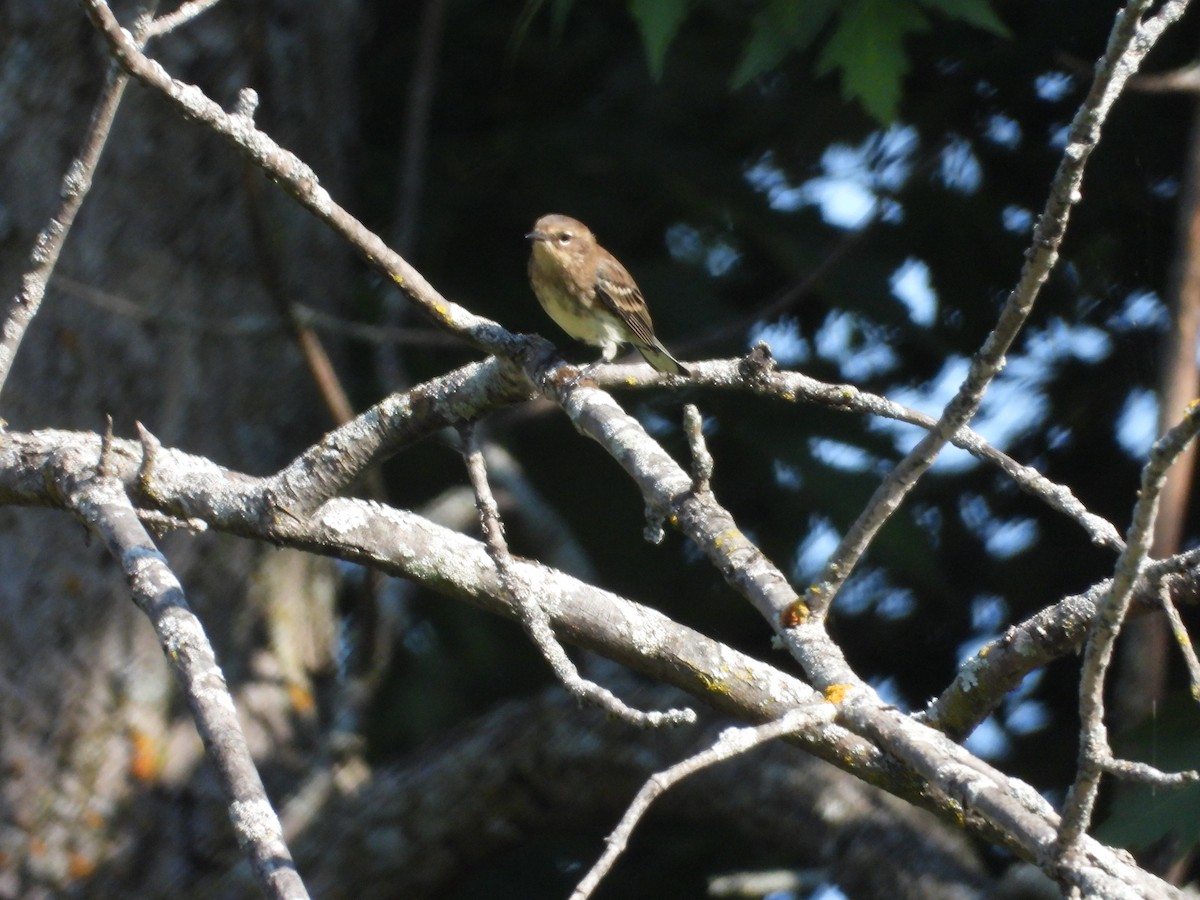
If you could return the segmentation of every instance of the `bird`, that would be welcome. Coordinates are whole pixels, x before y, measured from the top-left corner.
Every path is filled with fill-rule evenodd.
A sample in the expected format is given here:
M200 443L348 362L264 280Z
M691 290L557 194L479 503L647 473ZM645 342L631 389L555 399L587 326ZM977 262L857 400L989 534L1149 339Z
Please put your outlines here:
M550 214L540 217L526 236L532 243L529 270L531 286L541 306L556 324L572 337L602 350L601 362L611 362L622 344L631 343L656 371L688 377L690 371L666 349L656 336L644 297L630 273L610 252L600 246L592 232L581 222L567 215Z

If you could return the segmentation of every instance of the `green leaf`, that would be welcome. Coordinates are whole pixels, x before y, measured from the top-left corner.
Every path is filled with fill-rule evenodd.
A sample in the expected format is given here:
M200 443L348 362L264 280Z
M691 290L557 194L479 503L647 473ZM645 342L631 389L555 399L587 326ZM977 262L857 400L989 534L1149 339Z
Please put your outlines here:
M651 74L656 81L661 78L666 51L692 7L692 0L629 0L629 12L637 23L641 33Z
M859 101L869 114L882 123L890 123L895 117L901 92L901 81L909 68L903 44L906 35L928 29L928 19L908 0L847 0L842 7L837 26L818 59L817 72L823 74L837 70L841 76L843 97Z
M1010 37L1011 33L993 10L987 0L920 0L923 6L941 13L949 18L962 21L1001 37Z
M789 52L806 48L828 21L836 6L836 0L810 0L806 4L794 0L772 0L753 18L751 35L745 46L742 57L731 79L730 88L737 90L763 73L776 67Z

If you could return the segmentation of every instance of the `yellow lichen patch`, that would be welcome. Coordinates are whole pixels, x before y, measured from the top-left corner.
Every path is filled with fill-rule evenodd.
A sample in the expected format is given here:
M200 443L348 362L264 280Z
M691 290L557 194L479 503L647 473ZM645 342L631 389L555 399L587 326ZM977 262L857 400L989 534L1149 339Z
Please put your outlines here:
M725 684L723 680L713 677L702 671L696 670L698 676L708 691L728 696L732 693L731 688Z
M957 825L961 828L965 828L965 817L962 805L951 799L948 803L948 807L955 819Z
M784 610L780 616L780 623L783 628L794 628L803 624L807 621L810 614L810 609L803 601L797 598L794 602L788 605Z
M1176 629L1174 632L1175 638L1178 644L1182 647L1190 646L1191 642L1189 637L1185 630L1181 629Z
M731 529L715 538L714 545L716 549L722 549L727 541L732 541L741 537L740 532L736 529Z
M743 668L736 671L729 671L730 676L748 684L754 684L757 680L757 674L748 668Z
M787 402L795 402L797 398L795 393L788 391L789 392L784 392L779 395L780 399L781 399Z
M405 283L405 280L403 276L397 273L391 273L391 278L396 285L403 287Z
M835 684L824 688L823 695L826 701L833 704L838 704L844 701L852 690L852 685L848 684Z

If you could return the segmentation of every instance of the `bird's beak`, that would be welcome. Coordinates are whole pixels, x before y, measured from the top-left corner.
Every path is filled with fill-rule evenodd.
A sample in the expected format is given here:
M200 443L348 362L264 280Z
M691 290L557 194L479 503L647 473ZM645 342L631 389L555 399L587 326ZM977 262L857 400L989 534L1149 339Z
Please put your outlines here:
M537 241L544 241L548 239L548 235L544 232L535 230L525 235L526 239Z

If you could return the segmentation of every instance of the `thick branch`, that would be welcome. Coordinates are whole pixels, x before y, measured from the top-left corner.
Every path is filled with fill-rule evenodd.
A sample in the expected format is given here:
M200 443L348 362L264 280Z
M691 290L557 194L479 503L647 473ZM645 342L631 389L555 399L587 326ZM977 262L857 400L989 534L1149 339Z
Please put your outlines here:
M149 617L168 661L185 694L198 731L216 771L239 845L247 854L259 885L267 897L292 900L309 897L283 838L282 827L266 793L240 725L228 689L202 625L187 604L181 585L138 519L137 514L120 485L112 481L86 482L80 486L63 471L59 486L85 523L101 536L126 575L135 604Z
M495 566L482 543L440 528L412 514L363 501L337 499L326 502L307 520L279 513L271 505L268 482L224 470L204 459L160 447L147 467L142 465L140 444L113 439L107 468L114 479L142 491L142 501L180 518L199 518L219 529L354 561L417 580L438 592L466 598L488 610L515 618L516 610L504 600ZM1053 834L1058 818L1032 789L975 759L965 749L881 703L869 689L854 680L841 687L831 683L825 697L839 703L839 723L795 738L802 747L867 781L949 817L1053 871L1055 867L1045 852L1045 834ZM592 649L648 675L671 682L746 721L765 721L812 701L813 692L797 680L669 620L666 616L529 561L513 560L521 578L536 587L555 631L563 640ZM96 460L101 438L64 432L8 434L0 448L0 502L62 506L62 497L50 489L74 460ZM1088 864L1100 874L1152 896L1168 896L1160 884L1107 849L1087 841ZM788 637L806 633L804 662L822 677L832 677L844 663L836 646L812 626L787 630ZM680 470L684 493L690 490L690 478ZM888 759L905 762L899 771L888 764ZM692 515L691 500L684 503L685 515ZM736 534L725 537L737 546Z

